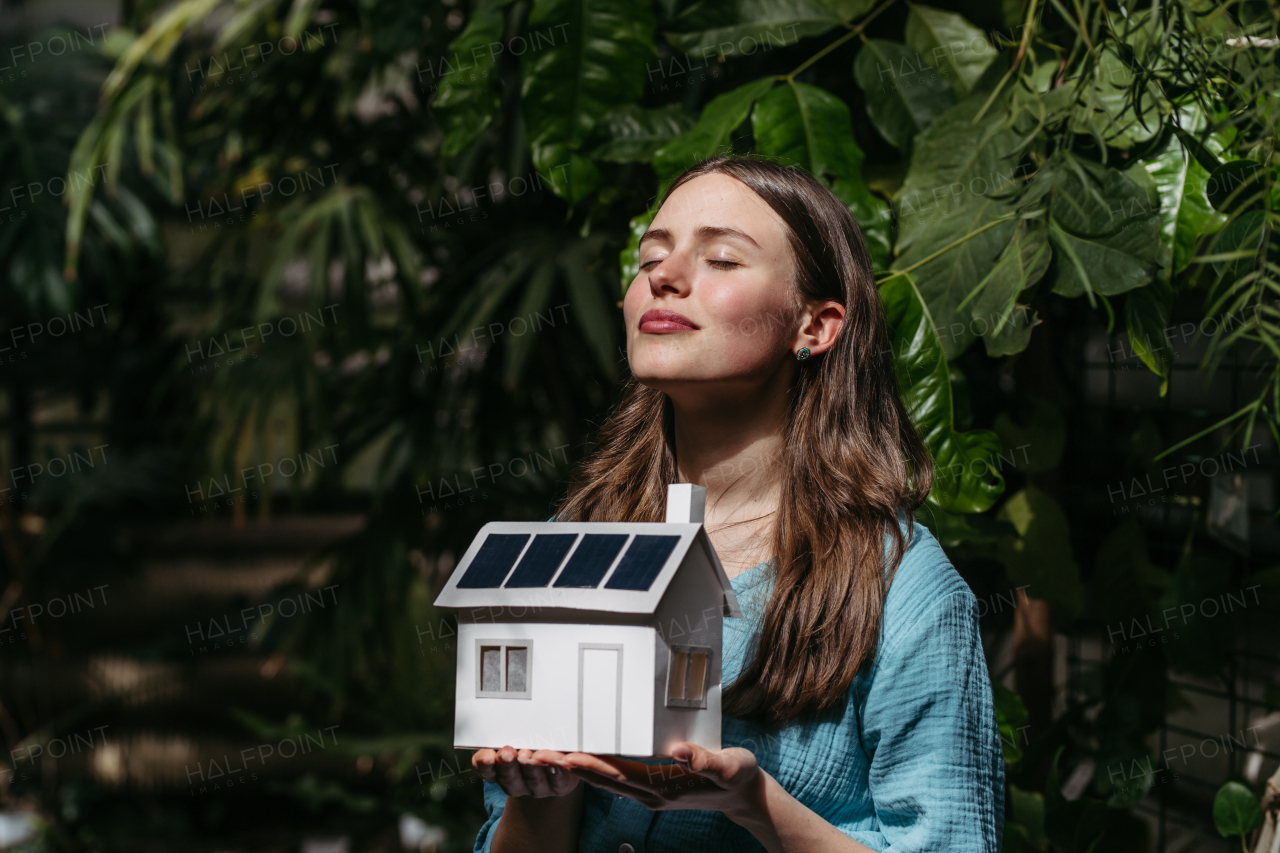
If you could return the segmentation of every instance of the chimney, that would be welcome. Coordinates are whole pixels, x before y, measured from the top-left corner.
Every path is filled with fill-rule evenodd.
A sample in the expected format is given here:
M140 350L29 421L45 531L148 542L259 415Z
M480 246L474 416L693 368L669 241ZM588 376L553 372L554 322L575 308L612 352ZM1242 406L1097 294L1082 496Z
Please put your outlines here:
M687 483L670 483L668 487L668 494L666 506L666 523L704 523L706 491L705 487Z

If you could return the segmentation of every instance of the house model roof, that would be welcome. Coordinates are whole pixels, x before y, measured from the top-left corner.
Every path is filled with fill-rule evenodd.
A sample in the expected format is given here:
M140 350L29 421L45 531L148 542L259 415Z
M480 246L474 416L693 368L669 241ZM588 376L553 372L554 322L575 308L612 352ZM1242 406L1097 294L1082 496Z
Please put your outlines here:
M666 523L600 522L493 522L483 525L434 603L438 606L454 608L508 607L515 608L560 608L589 611L640 614L654 614L673 577L697 550L706 559L692 559L686 571L710 571L721 588L724 616L742 617L733 588L702 525L702 503L706 489L688 484L670 484Z

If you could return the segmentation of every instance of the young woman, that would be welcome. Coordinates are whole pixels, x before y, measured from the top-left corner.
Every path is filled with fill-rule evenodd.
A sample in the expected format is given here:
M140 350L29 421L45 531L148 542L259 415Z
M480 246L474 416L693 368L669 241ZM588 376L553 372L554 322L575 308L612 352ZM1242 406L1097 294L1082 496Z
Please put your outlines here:
M896 382L885 320L861 232L846 207L819 182L801 171L754 158L715 158L690 169L673 184L640 244L640 270L623 300L630 377L620 403L600 431L595 451L577 472L557 518L588 521L662 521L668 482L690 482L707 487L706 526L746 615L724 621L722 749L715 753L687 743L673 748L676 765L505 746L474 753L490 816L477 837L476 851L619 851L625 853L680 851L998 851L1002 829L1003 760L973 595L927 530L911 518L932 485L931 459L907 415Z

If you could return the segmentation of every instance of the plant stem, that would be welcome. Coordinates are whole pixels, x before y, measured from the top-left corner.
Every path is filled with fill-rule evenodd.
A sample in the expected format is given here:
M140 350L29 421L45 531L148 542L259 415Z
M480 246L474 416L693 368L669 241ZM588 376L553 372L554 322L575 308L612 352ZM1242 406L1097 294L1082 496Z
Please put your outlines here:
M850 31L815 54L783 78L790 83L795 77L826 55L844 43L861 33L863 29L883 11L897 0L886 0L882 4L867 15L858 25L850 27ZM851 26L846 22L845 26Z

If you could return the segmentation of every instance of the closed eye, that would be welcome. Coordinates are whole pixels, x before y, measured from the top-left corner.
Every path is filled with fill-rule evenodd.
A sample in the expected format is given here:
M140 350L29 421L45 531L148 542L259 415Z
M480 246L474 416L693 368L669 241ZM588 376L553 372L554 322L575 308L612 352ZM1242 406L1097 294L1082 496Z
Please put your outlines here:
M708 260L709 264L719 269L729 269L741 265L736 262L719 260Z

